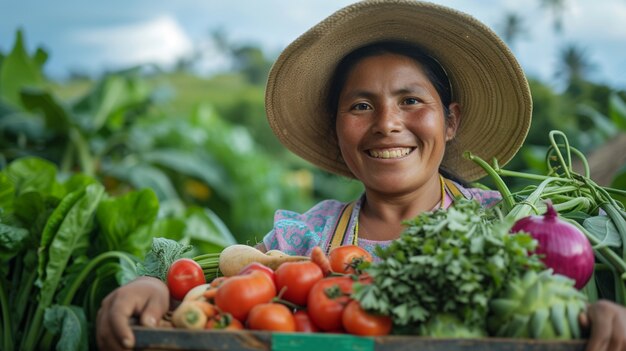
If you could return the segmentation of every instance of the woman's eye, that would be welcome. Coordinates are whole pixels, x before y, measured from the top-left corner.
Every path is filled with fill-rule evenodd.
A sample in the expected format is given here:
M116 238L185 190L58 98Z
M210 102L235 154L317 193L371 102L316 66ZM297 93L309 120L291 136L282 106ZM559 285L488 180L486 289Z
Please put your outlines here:
M407 105L411 105L418 104L419 102L419 100L415 98L407 98L405 99L404 99L403 103Z
M371 109L369 105L366 103L358 103L354 105L353 105L352 109L357 110L367 110Z

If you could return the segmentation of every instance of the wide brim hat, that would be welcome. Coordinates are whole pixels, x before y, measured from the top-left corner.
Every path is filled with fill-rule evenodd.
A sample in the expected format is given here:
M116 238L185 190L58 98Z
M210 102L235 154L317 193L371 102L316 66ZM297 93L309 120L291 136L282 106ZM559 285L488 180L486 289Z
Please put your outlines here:
M409 42L423 48L442 65L449 77L454 101L461 105L462 117L454 142L447 147L442 166L467 181L476 180L486 175L481 167L463 157L463 152L468 151L490 162L495 157L501 166L509 162L524 142L531 122L532 102L528 83L520 65L506 44L488 27L471 16L450 8L430 3L407 0L366 0L348 6L336 12L304 33L284 49L270 70L265 97L267 119L278 139L291 151L320 168L339 175L354 177L341 157L331 120L326 105L331 77L339 61L353 50L371 43L388 40Z

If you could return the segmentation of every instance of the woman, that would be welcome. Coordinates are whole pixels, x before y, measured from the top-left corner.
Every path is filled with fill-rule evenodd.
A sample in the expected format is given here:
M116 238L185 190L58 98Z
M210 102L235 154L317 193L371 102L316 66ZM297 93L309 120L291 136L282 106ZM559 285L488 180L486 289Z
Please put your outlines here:
M258 247L262 249L280 249L290 253L306 254L316 245L326 249L348 243L355 243L370 250L376 245L386 245L401 234L403 220L436 208L449 206L455 194L475 198L486 207L498 200L498 193L465 187L460 179L474 180L484 176L479 167L462 159L461 152L469 150L487 159L496 157L502 165L510 160L523 142L530 124L531 102L528 84L515 58L491 30L467 15L432 4L401 0L397 1L368 1L355 4L339 11L311 29L286 48L273 67L268 82L266 97L268 120L278 138L290 150L323 169L362 181L365 193L353 203L345 204L332 200L324 201L303 214L278 210L273 229ZM131 316L138 316L142 325L154 325L169 308L167 287L158 279L143 277L116 290L104 300L98 316L98 343L102 349L115 350L132 346L134 338L127 322ZM581 317L582 326L592 325L589 350L611 350L626 349L626 310L608 301L590 306L587 314Z

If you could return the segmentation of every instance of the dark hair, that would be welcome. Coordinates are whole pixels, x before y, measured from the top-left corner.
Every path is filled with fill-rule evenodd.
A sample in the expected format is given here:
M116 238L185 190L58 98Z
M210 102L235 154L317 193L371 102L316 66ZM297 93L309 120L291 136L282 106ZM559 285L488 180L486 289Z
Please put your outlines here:
M401 41L382 41L372 43L356 49L348 54L340 61L331 77L328 92L326 104L326 108L331 121L331 135L335 135L334 129L336 122L336 115L338 107L340 94L353 67L365 58L386 54L395 54L407 57L413 59L423 70L429 80L437 92L442 102L444 113L444 118L448 118L449 114L449 110L448 106L452 103L453 96L450 82L447 73L437 60L430 55L426 50L414 44ZM450 178L466 186L467 182L455 175L452 171L444 169L440 167L440 171L445 177Z

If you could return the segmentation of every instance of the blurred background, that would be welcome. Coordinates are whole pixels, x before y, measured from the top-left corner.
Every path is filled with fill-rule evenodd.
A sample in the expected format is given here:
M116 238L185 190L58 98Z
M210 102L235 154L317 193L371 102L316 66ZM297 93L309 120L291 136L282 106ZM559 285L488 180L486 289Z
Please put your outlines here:
M316 170L283 149L267 126L263 105L264 84L271 64L282 48L312 25L352 1L275 0L259 1L205 1L189 0L169 2L111 0L106 2L24 0L20 2L3 1L0 5L0 168L23 156L34 155L55 163L60 175L79 172L98 178L112 195L148 187L154 190L160 202L160 215L179 212L191 206L211 209L239 242L256 243L272 227L274 210L281 208L302 212L323 198L353 199L362 191L357 183ZM534 103L534 121L524 149L506 168L531 172L545 172L544 160L548 130L559 129L568 135L570 143L588 155L594 179L603 184L625 188L624 166L626 119L626 0L589 1L575 0L487 1L443 0L435 2L469 13L493 28L514 50L531 81Z

